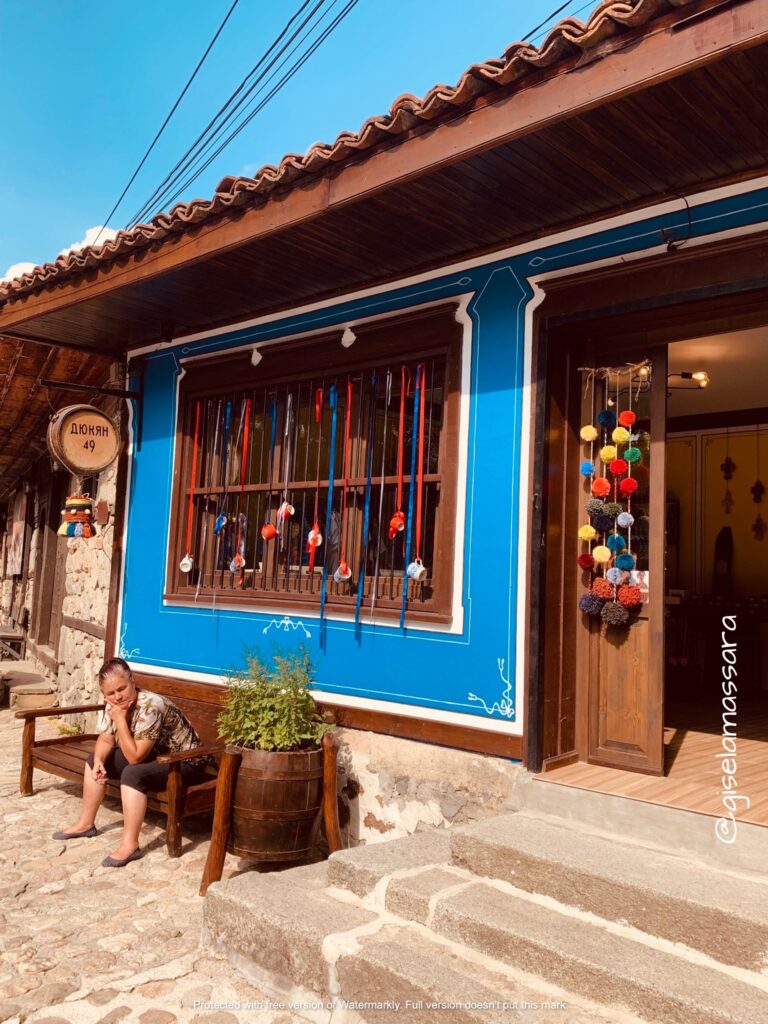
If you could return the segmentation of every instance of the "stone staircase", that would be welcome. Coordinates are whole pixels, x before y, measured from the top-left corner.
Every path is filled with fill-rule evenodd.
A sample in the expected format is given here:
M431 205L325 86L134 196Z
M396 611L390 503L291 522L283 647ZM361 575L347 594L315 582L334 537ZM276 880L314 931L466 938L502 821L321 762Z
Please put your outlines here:
M642 1021L663 1024L754 1024L768 1020L768 883L765 873L731 868L690 855L679 835L672 834L674 850L624 832L611 834L611 812L621 821L630 800L603 804L600 830L532 808L539 790L530 788L519 811L447 831L436 831L338 853L325 863L274 873L247 873L210 887L204 911L204 941L301 1017L324 1024L386 1024L483 1024L518 1021L528 1024L616 1024ZM767 829L747 849L748 861L756 858L759 839L768 853ZM581 798L571 789L569 808ZM561 797L542 792L543 801ZM713 819L703 819L711 832Z

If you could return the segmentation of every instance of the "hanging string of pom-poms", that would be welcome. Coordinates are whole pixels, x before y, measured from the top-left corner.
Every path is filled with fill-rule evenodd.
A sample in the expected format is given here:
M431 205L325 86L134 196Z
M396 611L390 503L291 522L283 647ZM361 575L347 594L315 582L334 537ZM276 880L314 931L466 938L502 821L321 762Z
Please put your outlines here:
M634 374L648 363L622 367L582 368L585 378L585 398L591 394L591 421L580 428L580 438L589 448L589 458L581 461L580 472L591 493L584 504L588 519L577 531L582 547L577 559L579 567L588 575L588 589L580 596L579 607L584 614L600 617L607 626L622 626L628 623L630 609L638 607L642 600L640 588L633 583L631 574L636 567L636 559L632 549L632 498L639 484L632 471L643 459L633 430L637 417L632 408L632 390ZM598 384L602 384L603 408L594 414ZM621 408L622 395L627 392L627 408ZM598 460L594 458L595 443L600 444Z

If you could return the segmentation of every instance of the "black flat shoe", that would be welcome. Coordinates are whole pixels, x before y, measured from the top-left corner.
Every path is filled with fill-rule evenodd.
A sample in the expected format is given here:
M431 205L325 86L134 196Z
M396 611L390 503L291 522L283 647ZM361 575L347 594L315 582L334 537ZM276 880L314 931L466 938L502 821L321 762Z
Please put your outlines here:
M108 855L102 862L102 866L117 868L125 866L132 861L140 859L143 855L143 850L138 848L125 858L121 859L116 859Z
M64 840L94 837L99 833L95 825L84 831L76 833L70 833L63 831L56 831L51 837L56 840Z

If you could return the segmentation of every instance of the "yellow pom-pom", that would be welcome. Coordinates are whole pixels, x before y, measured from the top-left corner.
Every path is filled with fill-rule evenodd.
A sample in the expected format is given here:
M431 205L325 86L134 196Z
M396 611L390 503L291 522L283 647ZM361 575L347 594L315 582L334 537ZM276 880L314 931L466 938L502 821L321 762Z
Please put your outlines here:
M582 427L580 431L580 436L583 441L588 442L592 442L597 439L598 435L597 429L593 425L589 424Z
M612 439L617 444L625 444L629 439L629 431L623 427L619 426L612 431Z
M613 445L605 445L600 450L600 457L603 463L607 464L613 461L617 458L617 448Z
M603 545L598 545L591 552L595 562L598 564L607 564L612 559L612 554L609 548Z
M584 541L591 541L597 536L597 532L593 526L586 524L579 529L579 538Z

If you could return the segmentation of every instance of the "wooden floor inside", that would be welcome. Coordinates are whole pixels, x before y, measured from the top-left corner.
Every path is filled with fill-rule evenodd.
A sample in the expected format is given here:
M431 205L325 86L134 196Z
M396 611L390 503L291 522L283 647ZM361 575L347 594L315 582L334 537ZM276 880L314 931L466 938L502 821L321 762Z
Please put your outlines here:
M597 791L720 817L723 813L721 774L722 720L687 704L668 706L665 718L665 775L659 777L578 762L538 776L538 780L572 787ZM746 808L746 801L738 800L737 820L768 826L768 695L765 699L739 708L736 736L737 788L734 792L748 796L750 806Z

